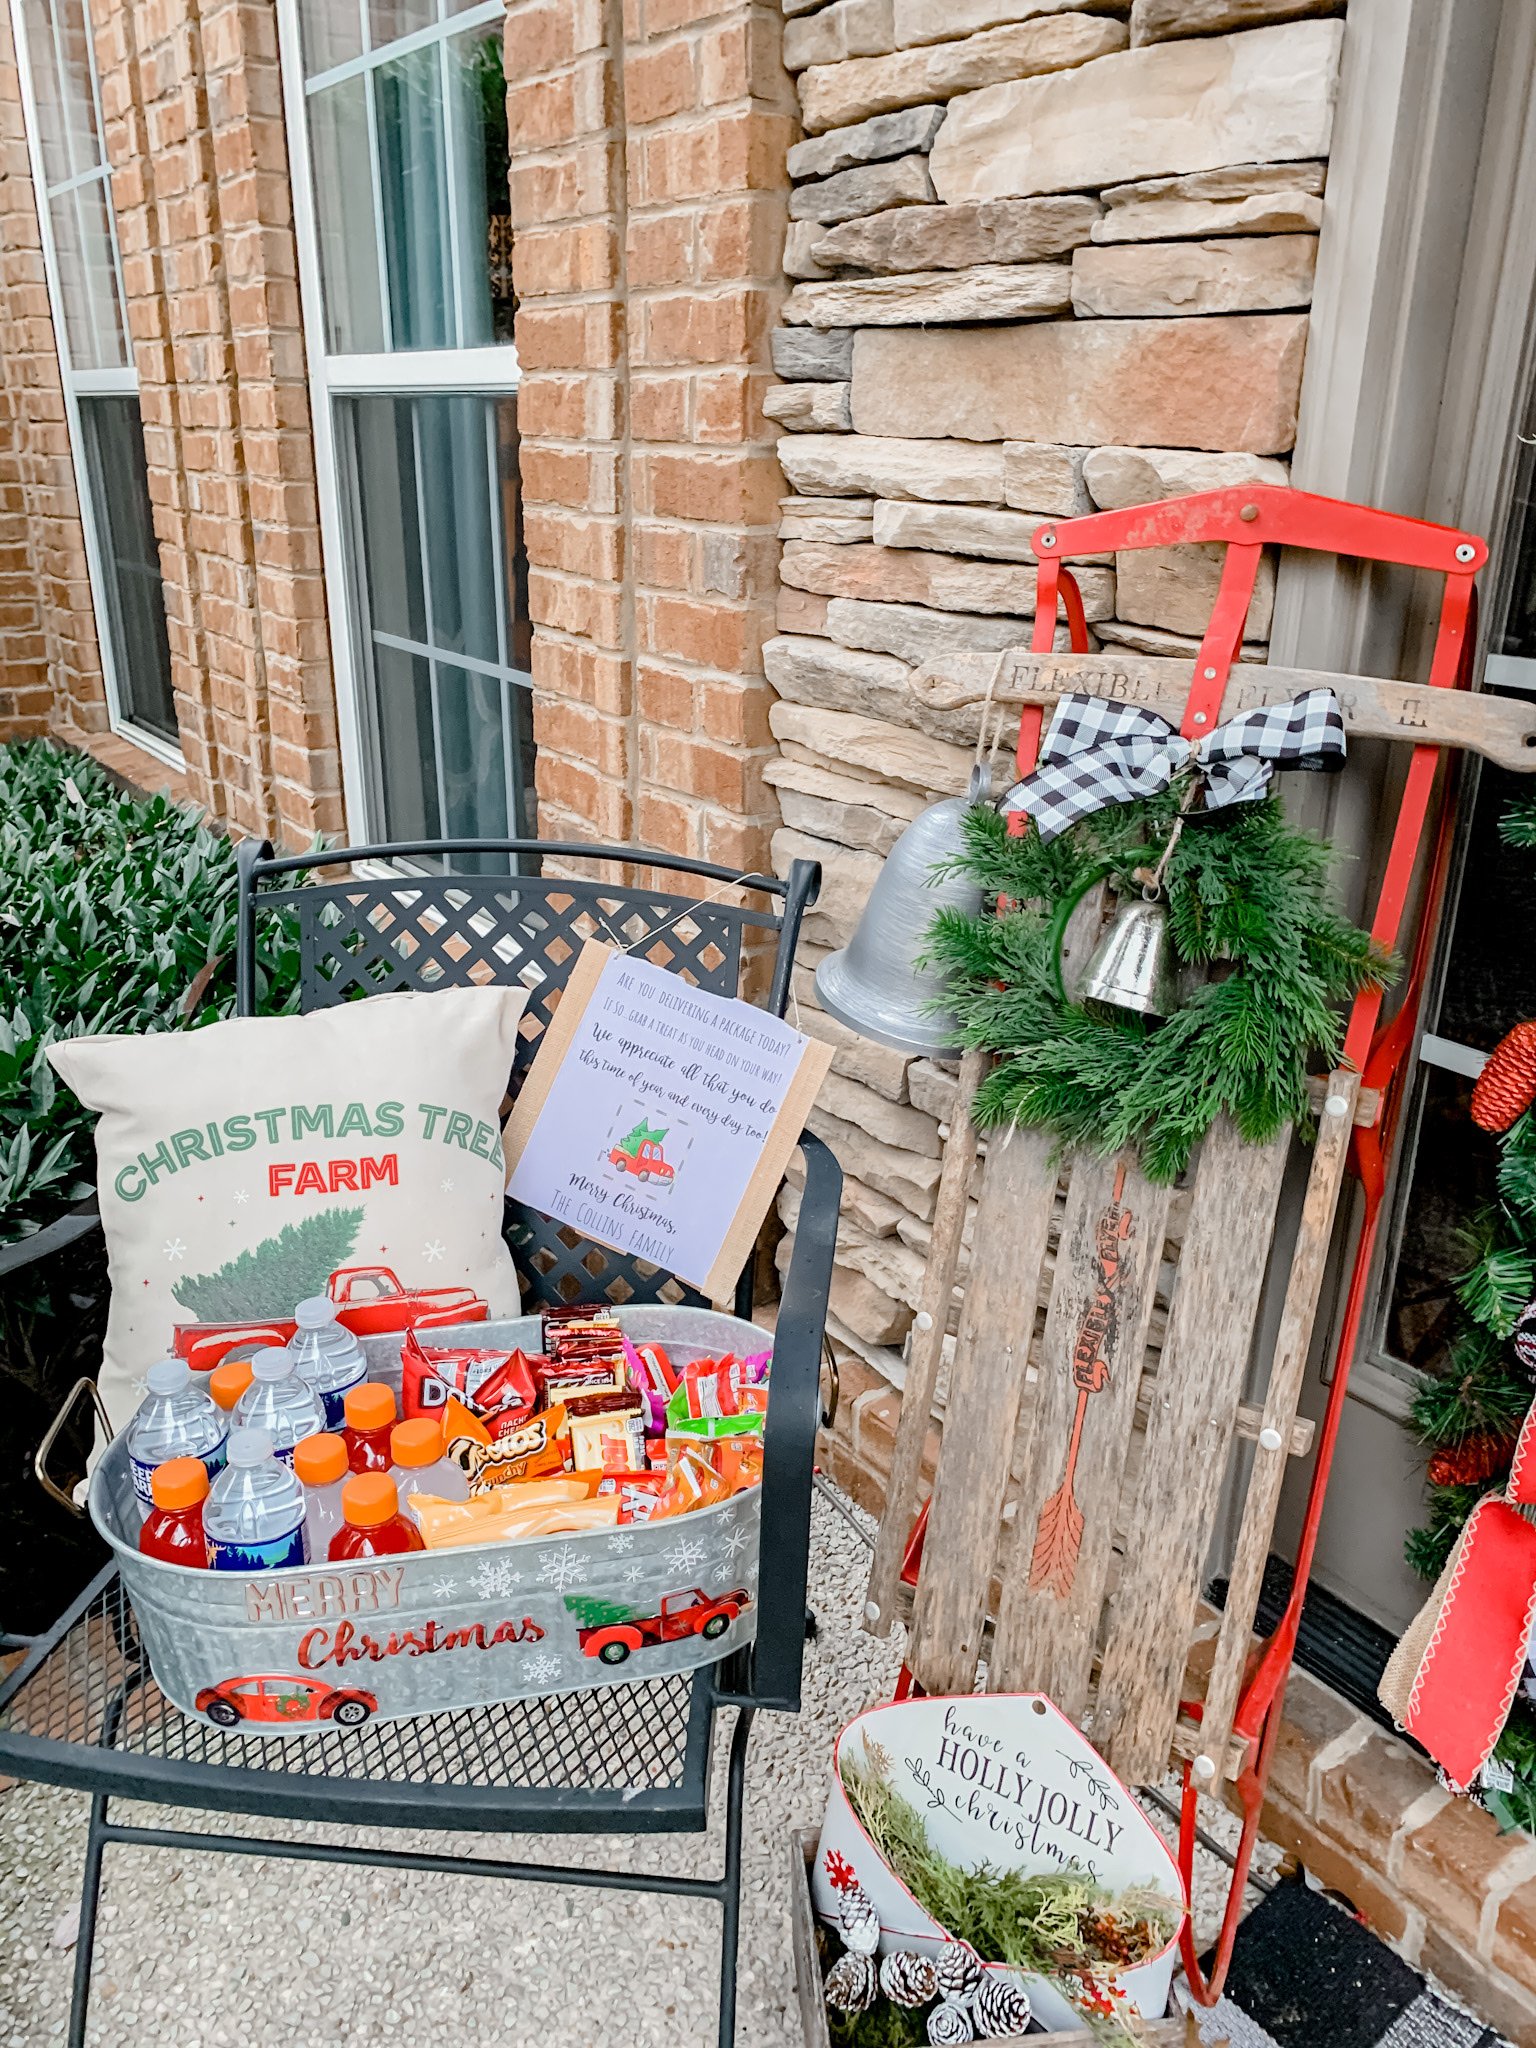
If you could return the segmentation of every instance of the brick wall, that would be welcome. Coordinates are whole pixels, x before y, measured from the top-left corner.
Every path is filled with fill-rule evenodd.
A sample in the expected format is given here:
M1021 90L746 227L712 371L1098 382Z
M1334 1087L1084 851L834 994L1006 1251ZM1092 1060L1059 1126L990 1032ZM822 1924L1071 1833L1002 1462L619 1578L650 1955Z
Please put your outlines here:
M177 718L194 795L240 829L299 841L342 828L340 780L274 13L264 0L167 0L153 6L94 0L96 39L132 345L138 369L150 483L164 581Z
M10 16L0 9L0 738L38 732L60 719L87 733L103 732L106 725L105 697L86 577L86 563L25 133Z
M773 753L760 648L773 627L779 478L761 399L769 383L766 335L780 297L786 151L795 133L792 94L779 60L779 22L765 7L715 0L511 1L507 39L525 532L529 559L541 834L547 837L637 837L659 848L752 868L766 866L777 809L762 772Z

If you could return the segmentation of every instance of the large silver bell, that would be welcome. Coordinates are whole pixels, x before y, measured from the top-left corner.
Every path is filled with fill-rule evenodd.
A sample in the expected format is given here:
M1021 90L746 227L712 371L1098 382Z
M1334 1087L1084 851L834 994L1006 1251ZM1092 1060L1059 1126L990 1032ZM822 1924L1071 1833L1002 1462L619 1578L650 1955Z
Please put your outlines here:
M1080 999L1156 1018L1168 1018L1179 1005L1164 900L1145 897L1123 904L1092 955L1080 991Z
M977 772L968 795L935 802L908 826L885 859L848 947L823 959L814 976L818 999L827 1012L857 1033L905 1054L945 1058L959 1057L958 1022L951 1013L929 1007L944 996L944 983L936 969L919 966L932 920L939 909L953 907L975 916L982 907L982 889L968 877L951 872L935 878L934 868L963 852L962 820L973 803L984 798L984 771Z

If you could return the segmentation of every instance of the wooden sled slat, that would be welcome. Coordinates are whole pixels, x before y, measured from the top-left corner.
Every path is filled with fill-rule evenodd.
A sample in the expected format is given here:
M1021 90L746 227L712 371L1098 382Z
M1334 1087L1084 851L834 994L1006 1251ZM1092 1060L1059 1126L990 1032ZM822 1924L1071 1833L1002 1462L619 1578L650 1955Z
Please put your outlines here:
M1349 738L1379 738L1467 749L1510 769L1529 773L1536 741L1536 703L1520 698L1499 698L1416 684L1319 671L1240 663L1232 667L1219 714L1223 720L1259 706L1286 701L1311 688L1328 687L1338 696ZM991 698L997 707L1049 705L1073 690L1137 705L1156 712L1177 729L1189 697L1193 663L1190 659L1110 654L1034 654L1022 648L1005 652ZM957 652L936 658L912 675L909 685L918 707L950 714L975 706L977 722L1000 658L995 653Z
M921 1574L913 1609L907 1661L921 1687L931 1693L968 1693L973 1689L1036 1308L1057 1176L1051 1158L1056 1142L1048 1131L1012 1129L991 1136L979 1201L969 1278L950 1380L943 1450L932 1499Z
M873 1634L887 1636L895 1616L895 1593L917 1503L918 1485L961 1250L971 1177L977 1154L977 1135L969 1113L974 1095L992 1055L973 1049L962 1058L943 1161L885 1502L868 1583L864 1626Z
M1340 1069L1329 1076L1265 1399L1261 1429L1228 1578L1228 1593L1201 1724L1202 1751L1218 1764L1228 1750L1286 1466L1286 1450L1293 1428L1345 1170L1359 1084L1359 1075Z
M1133 1152L1109 1160L1078 1153L1074 1158L1035 1390L1021 1420L1015 1458L1022 1479L987 1680L990 1690L1044 1690L1073 1721L1086 1707L1122 1479L1141 1378L1167 1218L1170 1190L1148 1183Z
M1127 1545L1119 1586L1111 1597L1109 1625L1089 1735L1118 1772L1132 1783L1158 1778L1166 1766L1176 1725L1181 1687L1201 1589L1201 1577L1242 1393L1290 1137L1288 1129L1265 1147L1246 1146L1225 1118L1208 1133L1199 1156L1193 1199L1128 1524L1137 1539Z

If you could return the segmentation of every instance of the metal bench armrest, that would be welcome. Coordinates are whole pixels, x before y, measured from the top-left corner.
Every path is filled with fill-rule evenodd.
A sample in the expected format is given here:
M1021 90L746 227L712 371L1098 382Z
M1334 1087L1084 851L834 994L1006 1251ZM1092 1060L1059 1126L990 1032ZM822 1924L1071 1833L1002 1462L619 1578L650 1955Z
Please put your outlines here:
M771 1395L766 1426L761 1522L759 1611L749 1690L756 1706L796 1712L800 1704L809 1544L809 1509L820 1408L820 1367L833 1264L843 1174L835 1158L819 1139L805 1131L799 1140L806 1171L792 1258L786 1277L776 1326Z

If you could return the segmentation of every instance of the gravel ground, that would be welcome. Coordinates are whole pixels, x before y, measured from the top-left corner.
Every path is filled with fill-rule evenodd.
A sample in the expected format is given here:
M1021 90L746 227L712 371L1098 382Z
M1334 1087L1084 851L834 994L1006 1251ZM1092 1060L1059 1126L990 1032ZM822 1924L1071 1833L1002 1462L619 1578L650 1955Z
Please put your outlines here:
M714 2039L718 1911L695 1901L109 1846L91 2002L91 2048L135 2048L156 2040L181 2048L248 2048L253 2039L366 2044L435 2038L458 2048L706 2048ZM861 1707L889 1696L901 1660L899 1638L880 1643L858 1629L868 1557L865 1519L826 1494L814 1504L813 1597L821 1634L808 1648L804 1711L797 1718L760 1714L751 1745L748 1779L738 2037L741 2048L792 2048L800 2042L788 1932L787 1830L820 1820L833 1736ZM80 1794L23 1783L0 1795L0 2048L50 2048L64 2039L87 1799ZM722 1826L718 1820L706 1848L697 1837L596 1838L573 1846L584 1860L685 1871L719 1867ZM377 1842L509 1857L571 1858L572 1838L425 1835L368 1830ZM1197 1860L1197 1928L1209 1931L1218 1915L1226 1871L1204 1850ZM123 1804L114 1815L145 1825L200 1826L197 1814ZM232 1820L230 1829L300 1838L328 1832L296 1823ZM1205 1818L1217 1839L1231 1839L1230 1816L1215 1808Z

